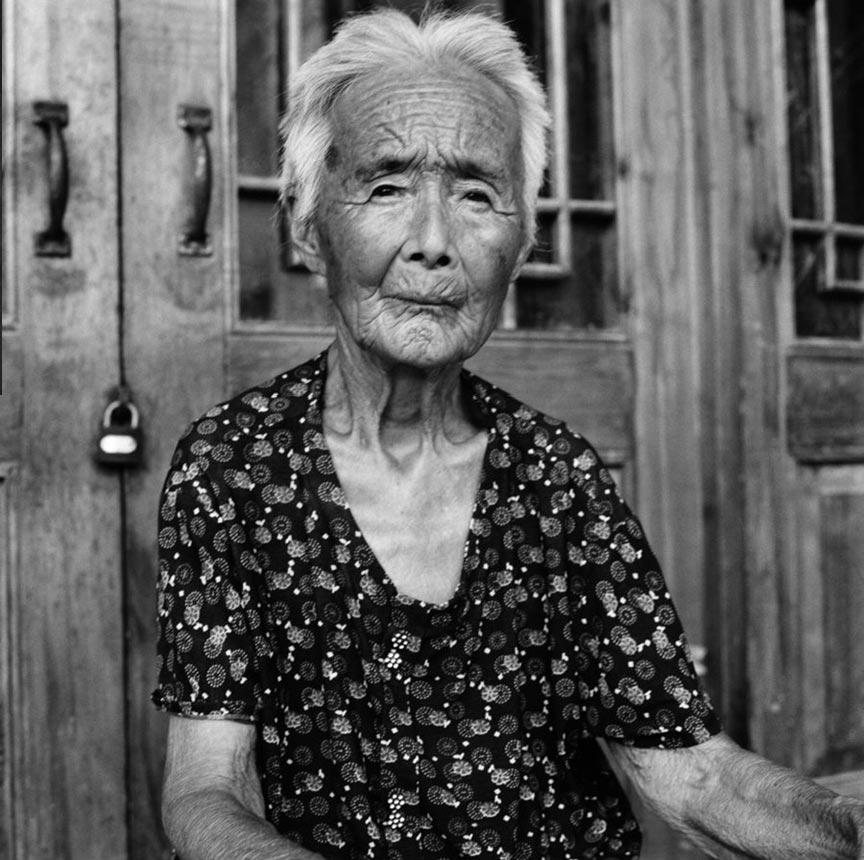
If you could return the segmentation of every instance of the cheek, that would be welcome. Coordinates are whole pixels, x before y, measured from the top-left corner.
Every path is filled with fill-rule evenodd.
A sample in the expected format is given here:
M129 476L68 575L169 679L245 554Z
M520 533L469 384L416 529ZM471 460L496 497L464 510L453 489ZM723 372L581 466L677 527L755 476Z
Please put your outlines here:
M346 279L363 287L378 288L398 250L394 239L397 234L396 225L387 224L379 218L371 221L358 209L331 215L328 221L328 274L331 281L331 289Z
M514 270L518 257L519 230L506 225L504 228L471 231L467 229L462 232L463 237L474 237L463 243L460 252L474 284L493 294L505 292Z

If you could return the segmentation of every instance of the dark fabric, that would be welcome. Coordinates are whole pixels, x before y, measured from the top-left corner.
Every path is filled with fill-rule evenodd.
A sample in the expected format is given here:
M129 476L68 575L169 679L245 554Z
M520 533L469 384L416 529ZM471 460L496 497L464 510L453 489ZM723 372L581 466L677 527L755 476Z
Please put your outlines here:
M429 605L398 594L366 543L348 508L324 440L321 415L325 354L210 411L190 428L178 446L161 502L159 686L153 697L159 708L189 716L255 720L259 739L259 764L268 817L283 834L326 857L355 858L621 858L638 856L640 835L625 798L596 741L598 737L640 746L675 747L700 743L720 727L695 677L681 627L660 570L640 528L590 444L559 422L537 413L466 371L462 379L466 399L489 438L458 591L446 606Z

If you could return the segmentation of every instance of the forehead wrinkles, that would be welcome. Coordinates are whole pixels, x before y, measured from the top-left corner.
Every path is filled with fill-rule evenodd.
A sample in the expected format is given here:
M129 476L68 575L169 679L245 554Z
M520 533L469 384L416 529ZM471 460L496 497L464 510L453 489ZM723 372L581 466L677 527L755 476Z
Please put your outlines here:
M381 153L402 150L409 155L421 155L433 149L440 156L464 154L474 156L480 151L504 162L509 149L518 144L518 128L515 119L515 109L506 93L478 74L418 74L413 78L403 79L390 75L364 79L355 83L336 103L334 115L335 145L339 151L364 161Z

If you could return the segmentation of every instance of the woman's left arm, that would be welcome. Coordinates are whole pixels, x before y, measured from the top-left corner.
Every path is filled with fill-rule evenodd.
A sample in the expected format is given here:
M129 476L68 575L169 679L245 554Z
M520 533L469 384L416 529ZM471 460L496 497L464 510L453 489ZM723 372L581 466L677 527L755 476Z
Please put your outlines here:
M609 742L607 746L614 760L649 807L711 856L725 860L756 857L765 860L864 860L864 802L837 795L793 771L783 768L739 747L727 735L720 734L699 745L680 749L635 748Z

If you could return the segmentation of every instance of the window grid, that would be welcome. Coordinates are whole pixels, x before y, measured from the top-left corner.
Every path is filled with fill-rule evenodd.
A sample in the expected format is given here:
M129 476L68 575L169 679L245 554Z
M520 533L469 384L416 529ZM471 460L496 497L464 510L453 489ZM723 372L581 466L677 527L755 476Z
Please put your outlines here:
M616 14L614 1L596 4L605 21L596 47L605 57L605 81L596 96L598 101L613 100L606 107L609 118L604 137L596 142L608 159L597 188L585 188L590 197L574 197L572 169L570 103L581 90L569 78L574 46L569 44L576 6L565 0L545 0L541 23L546 61L544 70L552 115L550 164L546 183L536 207L546 238L538 254L526 263L519 282L508 291L499 323L499 330L548 330L562 325L555 302L578 291L579 308L574 315L586 321L563 325L563 330L616 327L616 287L606 281L616 279L617 260L610 260L610 251L617 243L617 207L613 149L617 130L614 84L619 59L615 50ZM321 314L314 309L317 279L295 260L282 215L274 225L280 234L281 273L270 264L257 262L262 254L249 248L245 270L241 259L240 318L313 324ZM269 0L279 11L277 21L280 98L284 98L284 88L310 51L328 36L324 8L301 0ZM241 206L276 200L279 190L279 176L240 169L235 186ZM551 324L533 324L534 303L540 301L541 317L555 322ZM251 279L263 269L263 294ZM248 281L243 274L251 264L255 268ZM587 248L588 258L577 266L574 255L581 261ZM251 224L241 212L241 226ZM262 295L263 305L253 304ZM600 275L593 267L601 264ZM528 307L529 317L521 319Z
M814 36L812 48L815 60L816 90L818 115L818 152L821 192L821 218L790 218L793 240L797 237L822 237L823 243L825 277L818 282L821 290L864 293L864 226L838 222L835 217L836 213L834 178L834 131L832 106L830 45L827 0L813 0ZM851 240L859 243L858 279L838 277L837 241Z
M551 262L528 261L523 269L523 276L537 280L560 279L572 275L572 224L575 217L613 223L617 215L617 201L608 199L578 199L570 197L570 174L568 154L570 144L568 75L567 70L567 0L548 0L545 4L545 40L548 59L547 78L547 92L552 120L549 174L549 196L541 196L536 205L538 216L554 215L554 226L552 234ZM519 285L511 285L502 312L499 328L512 331L517 328L516 290ZM612 18L611 34L614 42L614 3L610 3L610 14ZM617 71L613 62L612 74L613 86ZM613 137L617 131L613 124Z

